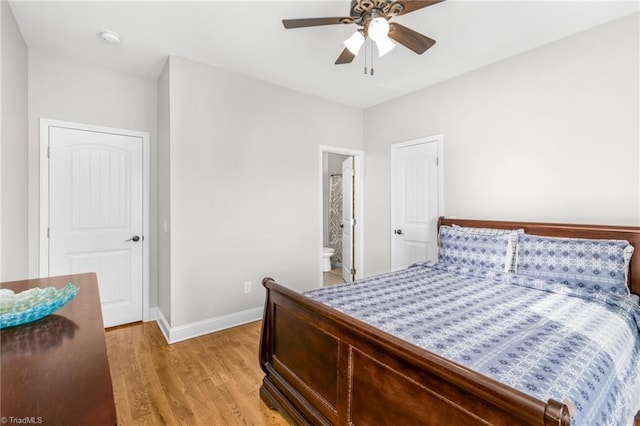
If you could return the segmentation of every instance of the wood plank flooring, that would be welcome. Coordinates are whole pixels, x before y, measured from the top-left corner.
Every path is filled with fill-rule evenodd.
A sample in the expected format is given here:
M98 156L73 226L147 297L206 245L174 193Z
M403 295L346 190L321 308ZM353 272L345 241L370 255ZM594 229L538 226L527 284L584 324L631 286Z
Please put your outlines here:
M323 286L326 286L345 283L345 282L342 276L342 269L333 269L327 272L323 272Z
M259 398L259 389L263 376L258 361L260 321L177 343L168 346L155 322L147 322L106 329L107 347L119 425L266 425L271 426L288 425L287 421L278 413L266 407Z

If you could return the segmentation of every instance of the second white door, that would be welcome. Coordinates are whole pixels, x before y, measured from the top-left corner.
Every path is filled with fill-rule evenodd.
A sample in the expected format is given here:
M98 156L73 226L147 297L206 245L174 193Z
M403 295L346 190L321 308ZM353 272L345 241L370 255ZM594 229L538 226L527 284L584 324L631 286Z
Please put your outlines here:
M392 146L391 153L391 191L392 197L391 201L392 219L391 229L392 233L391 238L392 270L403 269L418 261L437 260L437 221L440 214L440 194L438 150L438 139L414 142Z
M354 212L354 170L353 157L349 157L342 163L342 180L343 184L342 203L342 273L345 282L351 282L354 278L353 266L354 252L354 246L353 242L355 225Z

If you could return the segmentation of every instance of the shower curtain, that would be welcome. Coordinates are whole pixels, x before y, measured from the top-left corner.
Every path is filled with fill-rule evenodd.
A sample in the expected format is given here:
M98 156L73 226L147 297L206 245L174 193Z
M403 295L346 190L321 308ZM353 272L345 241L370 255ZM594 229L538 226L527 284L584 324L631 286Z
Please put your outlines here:
M331 175L330 180L330 201L329 224L329 238L331 247L336 251L331 258L332 265L342 266L342 230L341 226L342 220L342 175Z

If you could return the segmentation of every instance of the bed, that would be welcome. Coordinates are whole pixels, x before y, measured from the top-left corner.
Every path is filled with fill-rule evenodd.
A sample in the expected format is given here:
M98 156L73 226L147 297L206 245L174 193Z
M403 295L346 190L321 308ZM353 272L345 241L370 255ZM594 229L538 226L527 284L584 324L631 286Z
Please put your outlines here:
M338 295L349 286L357 290L359 283L327 292L313 291L302 295L268 278L263 280L266 292L260 347L260 363L265 375L260 392L262 400L270 407L278 410L295 424L376 424L433 424L570 425L573 418L579 424L607 424L607 419L590 411L591 401L604 402L612 413L640 404L637 380L627 387L611 382L623 376L629 379L639 368L612 367L614 373L603 372L610 362L605 355L587 359L576 356L572 368L578 372L594 368L593 380L573 375L573 387L582 387L580 395L559 393L565 398L538 398L530 388L532 382L503 371L499 362L509 365L508 355L519 357L518 348L537 342L540 346L528 353L535 368L542 349L549 347L562 351L591 354L593 342L572 331L584 311L577 303L593 303L586 299L598 299L597 312L628 310L626 320L603 319L612 323L626 322L620 332L624 339L612 351L617 359L624 354L637 364L640 350L639 333L635 322L640 321L640 310L631 297L598 293L601 287L608 291L607 285L596 284L596 296L576 297L593 288L568 288L535 276L535 268L527 263L527 255L538 256L535 249L529 254L523 238L513 256L521 255L508 268L520 268L519 273L488 272L481 276L467 271L467 265L419 264L398 273L407 276L409 291L415 291L410 277L419 273L433 276L436 284L449 285L452 274L464 275L460 284L470 290L460 294L461 289L451 290L450 299L425 298L426 316L447 314L449 305L461 306L470 311L454 320L439 318L440 327L403 330L395 321L398 316L415 322L414 311L402 312L392 316L377 315L376 299L360 294ZM499 359L487 359L482 353L476 358L464 349L452 351L468 335L445 332L457 328L476 327L479 337L496 322L509 321L516 317L523 319L525 329L528 316L544 319L550 328L571 329L565 341L543 335L528 335L529 342L517 343ZM537 244L536 238L557 237L588 239L625 240L635 247L640 247L640 227L574 225L439 218L438 229L456 227L513 230ZM632 294L640 294L640 255L632 256L623 283ZM522 309L513 305L508 280L517 280L518 291L528 291L527 303ZM473 325L476 314L483 310L493 312L502 308L501 319ZM373 278L377 289L384 295L384 286L398 286L395 273ZM484 304L486 291L501 294L505 301L488 309ZM609 324L590 324L587 328L599 329L595 340L610 340ZM396 287L388 287L387 298L409 297L413 305L418 305L419 293L410 293L400 297ZM640 425L639 407L624 417L626 422ZM521 323L513 322L511 330L504 333L522 337ZM363 314L349 313L352 306L364 304L371 308ZM497 346L509 346L510 339L491 336ZM553 381L557 391L565 382L540 376L541 383ZM409 343L402 333L417 337L419 342ZM610 384L606 391L600 391L599 380ZM564 289L556 293L542 285ZM560 302L558 297L569 297L571 303ZM555 368L553 364L542 363L540 368ZM550 386L539 395L553 393ZM514 309L524 314L513 315ZM422 340L429 345L420 347ZM608 283L608 275L601 278ZM447 321L455 321L454 328Z

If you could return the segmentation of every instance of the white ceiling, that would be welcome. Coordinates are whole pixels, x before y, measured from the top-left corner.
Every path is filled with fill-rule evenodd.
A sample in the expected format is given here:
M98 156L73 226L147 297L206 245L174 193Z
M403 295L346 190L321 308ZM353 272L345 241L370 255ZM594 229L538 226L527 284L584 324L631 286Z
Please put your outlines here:
M436 45L420 56L400 46L384 57L374 59L375 76L364 75L362 51L352 64L333 65L343 46L341 42L355 31L355 25L341 25L285 30L280 21L285 18L349 16L349 0L247 1L141 1L30 1L14 0L9 2L28 46L126 73L153 78L158 76L168 55L175 55L358 108L366 108L584 30L640 10L639 1L507 1L451 0L393 19L436 40ZM121 34L122 44L115 46L106 44L98 36L99 30L110 30Z

